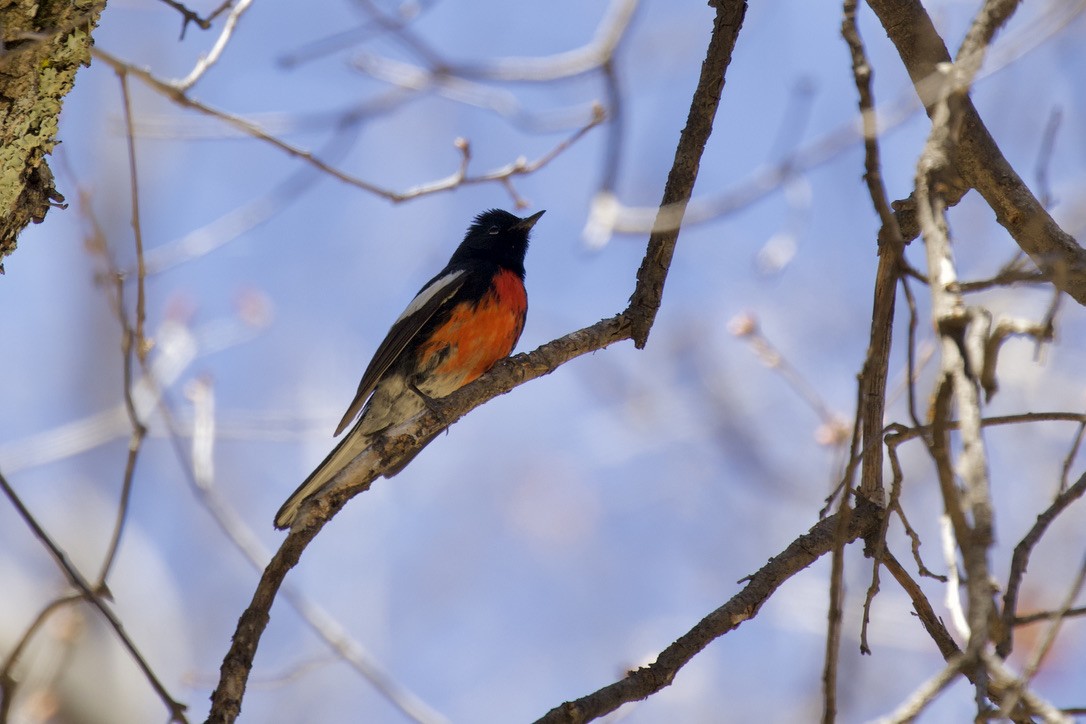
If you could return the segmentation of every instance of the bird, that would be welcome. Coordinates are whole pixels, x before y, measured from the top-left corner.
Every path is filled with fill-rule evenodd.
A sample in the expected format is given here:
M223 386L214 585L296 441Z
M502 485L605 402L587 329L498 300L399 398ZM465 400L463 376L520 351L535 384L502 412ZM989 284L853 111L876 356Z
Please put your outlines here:
M490 209L477 215L445 267L423 286L392 325L364 371L355 396L333 435L338 436L353 423L353 427L280 508L273 521L278 530L291 527L305 501L319 491L371 443L374 436L418 414L438 400L474 380L512 352L524 328L528 306L524 264L531 230L545 211L522 218L501 209ZM440 431L424 439L418 449L384 473L385 478L399 473Z

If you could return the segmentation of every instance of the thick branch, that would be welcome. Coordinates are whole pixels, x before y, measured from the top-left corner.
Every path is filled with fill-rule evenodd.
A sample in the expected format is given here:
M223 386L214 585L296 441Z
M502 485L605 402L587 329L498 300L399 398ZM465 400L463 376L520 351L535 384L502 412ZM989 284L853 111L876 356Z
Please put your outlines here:
M960 131L952 156L953 165L966 184L979 192L996 214L996 218L1040 269L1050 275L1055 285L1082 304L1086 304L1086 251L1056 223L1003 156L969 98L965 97L957 110L961 115ZM941 77L937 66L952 59L919 0L870 0L869 4L879 18L889 37L896 47L930 115L933 111L939 85L929 79Z
M710 135L724 84L724 79L747 7L743 0L715 0L709 4L717 8L713 31L691 105L686 125L681 133L673 164L666 183L657 218L657 224L649 239L648 249L637 275L638 285L631 300L630 311L634 341L637 348L643 348L661 302L664 285L678 236L682 218L694 187L704 149Z

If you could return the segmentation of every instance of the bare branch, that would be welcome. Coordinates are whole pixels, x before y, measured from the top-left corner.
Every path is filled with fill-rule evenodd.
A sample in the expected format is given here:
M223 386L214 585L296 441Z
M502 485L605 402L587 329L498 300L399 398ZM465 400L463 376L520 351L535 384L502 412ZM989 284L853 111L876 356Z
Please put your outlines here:
M583 127L534 162L519 159L501 168L479 175L471 176L463 173L463 167L444 179L399 192L385 188L351 175L329 164L311 152L287 142L268 132L258 125L240 116L214 107L192 98L167 81L161 80L149 71L126 62L98 48L93 48L93 55L116 70L134 76L178 105L216 118L247 135L269 144L285 153L306 163L340 181L396 203L403 202L434 193L450 191L461 186L500 181L534 172L548 163L559 153L604 120L598 113Z
M884 502L882 432L886 398L886 389L900 260L904 252L904 241L889 204L881 174L871 68L857 26L855 0L845 0L841 32L850 49L853 74L858 93L865 148L865 179L872 203L882 222L878 238L879 261L876 273L869 346L860 379L863 416L862 423L863 459L859 491L861 495L877 503ZM879 566L877 557L874 566Z
M948 686L960 675L967 660L964 656L958 655L953 658L942 670L925 682L896 710L891 715L875 720L880 724L901 724L914 721L917 716Z
M169 711L172 722L188 722L185 714L186 706L173 698L151 668L142 654L126 633L119 619L94 591L90 585L68 559L66 555L41 526L23 503L1 472L0 475L0 487L38 540L43 544L71 584L79 591L81 596L102 614Z
M1014 686L1010 694L1003 703L1001 709L1001 714L1011 710L1017 702L1022 693L1026 691L1029 684L1038 670L1042 661L1050 651L1064 619L1081 591L1086 580L1086 558L1084 558L1079 570L1062 603L1049 622L1041 641L1031 655L1019 680Z
M249 606L240 618L230 649L223 661L219 683L212 695L210 722L233 722L238 715L247 680L261 635L269 620L269 611L286 574L298 561L305 548L324 525L350 498L368 489L373 480L417 449L418 441L449 426L472 409L526 382L549 373L569 360L630 338L630 323L623 314L557 339L528 354L521 354L500 362L478 379L439 401L440 413L429 410L387 431L333 479L325 491L303 505L285 540L266 567Z
M1069 505L1086 493L1086 474L1083 474L1072 486L1061 492L1047 509L1038 515L1034 524L1023 538L1015 547L1011 562L1011 566L1005 593L1003 597L1003 639L997 642L996 653L1005 659L1013 649L1013 625L1016 619L1018 595L1034 546L1039 542L1050 525Z
M1067 618L1079 617L1086 615L1086 606L1069 608L1065 611L1047 611L1014 617L1013 626L1030 625L1036 623L1053 619L1058 617Z
M237 3L230 12L222 30L208 54L201 56L188 76L173 83L178 90L183 92L189 89L218 61L230 40L242 15L251 7L252 0L237 0ZM220 10L228 6L225 3Z
M210 722L232 722L238 715L246 682L261 634L268 623L270 607L287 571L295 565L305 547L325 523L350 498L368 488L374 478L411 452L424 435L447 427L476 406L524 382L550 372L565 361L634 336L636 345L643 346L660 302L664 282L679 230L651 237L628 311L545 345L529 355L519 355L498 365L474 382L441 401L441 416L432 411L394 428L353 461L332 482L327 492L303 507L284 543L267 566L248 609L241 617L229 653L224 657L219 685L213 693ZM681 137L662 205L689 197L722 88L723 78L746 6L741 1L726 9L718 6L717 19L686 128Z
M205 17L200 16L199 14L176 0L161 0L159 1L179 12L182 16L182 27L180 33L180 38L184 39L185 33L189 24L194 24L204 30L210 29L212 23L217 17L228 9L232 4L234 0L226 0L217 8Z
M178 461L196 495L228 539L258 572L267 564L270 556L257 536L215 485L213 448L216 432L213 391L209 380L197 380L188 387L187 392L194 408L191 453L186 455L180 428L167 397L163 396L160 410L165 420ZM328 645L339 659L344 661L408 718L420 724L440 724L448 720L413 692L395 680L391 674L353 639L347 630L324 609L295 587L285 585L281 594L314 633Z
M625 703L642 699L671 684L678 670L710 643L755 616L762 605L781 584L833 549L838 540L840 513L819 522L749 578L749 582L742 591L704 618L698 624L663 651L652 664L630 672L623 679L575 701L564 703L537 720L536 724L581 724L609 713ZM856 507L851 513L845 538L850 542L868 535L877 528L881 515L881 509L859 498Z
M995 212L996 218L1040 269L1051 275L1058 287L1082 304L1086 304L1086 251L1069 235L1060 228L1006 160L984 125L970 100L965 96L957 106L962 118L956 126L961 130L953 154L954 167L964 180L982 195ZM950 62L950 56L920 0L871 0L870 4L894 44L915 84L919 84L936 73L940 64ZM976 34L982 38L986 32L994 33L995 25L987 22ZM929 107L933 100L923 99Z
M667 215L670 221L666 229L654 230L649 239L649 247L638 273L638 283L629 308L635 346L639 349L643 348L661 302L664 284L679 232L682 216L693 190L705 145L708 141L724 84L725 75L746 11L746 1L715 0L711 3L716 9L713 30L686 125L682 131L660 205L658 221Z

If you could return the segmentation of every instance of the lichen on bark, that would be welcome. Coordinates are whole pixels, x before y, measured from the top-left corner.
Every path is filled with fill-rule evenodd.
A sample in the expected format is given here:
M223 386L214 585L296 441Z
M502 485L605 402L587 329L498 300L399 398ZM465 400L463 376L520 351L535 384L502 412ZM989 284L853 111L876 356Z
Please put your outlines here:
M64 200L56 188L46 159L57 143L58 120L64 98L73 86L77 70L90 62L91 34L105 5L105 0L0 0L0 116L0 271L4 258L15 250L19 234L30 222L41 223L50 207Z

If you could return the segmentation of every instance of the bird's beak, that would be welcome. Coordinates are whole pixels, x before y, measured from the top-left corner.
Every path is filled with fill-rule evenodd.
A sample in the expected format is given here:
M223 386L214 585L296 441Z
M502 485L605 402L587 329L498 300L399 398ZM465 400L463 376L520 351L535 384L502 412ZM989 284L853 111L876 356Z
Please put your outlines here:
M530 230L542 216L546 211L542 210L531 216L522 219L517 223L512 227L519 230L527 231L526 232Z

